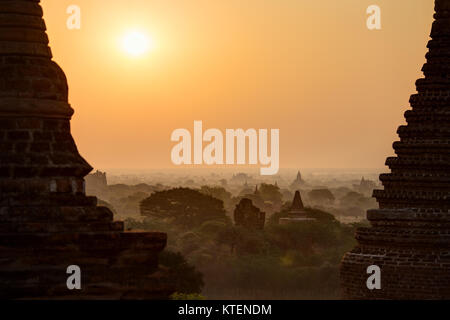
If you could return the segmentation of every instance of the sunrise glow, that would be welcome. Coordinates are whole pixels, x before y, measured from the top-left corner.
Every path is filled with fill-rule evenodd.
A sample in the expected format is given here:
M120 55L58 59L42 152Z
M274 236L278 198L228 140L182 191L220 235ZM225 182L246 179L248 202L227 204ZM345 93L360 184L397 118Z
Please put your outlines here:
M123 37L122 42L122 49L128 54L135 57L140 56L150 51L153 45L152 40L148 35L143 32L137 31L131 31L126 33Z

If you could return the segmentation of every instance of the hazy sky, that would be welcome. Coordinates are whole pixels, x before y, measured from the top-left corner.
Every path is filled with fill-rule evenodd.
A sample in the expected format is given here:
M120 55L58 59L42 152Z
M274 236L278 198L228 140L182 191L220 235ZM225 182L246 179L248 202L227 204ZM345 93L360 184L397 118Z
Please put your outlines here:
M65 71L69 81L70 101L75 111L71 129L81 153L96 169L172 167L170 152L175 143L170 141L171 132L179 127L193 130L193 120L202 120L204 128L257 128L280 129L280 166L304 168L383 168L386 156L393 154L392 142L397 139L396 128L404 123L403 114L408 107L409 96L415 92L414 82L420 76L432 21L433 0L190 0L42 0L54 58ZM133 57L122 50L121 39L130 30L137 30L151 37L155 47L141 57ZM366 26L367 6L378 4L382 11L382 31L369 31ZM68 30L66 8L72 4L80 5L82 16L81 30Z

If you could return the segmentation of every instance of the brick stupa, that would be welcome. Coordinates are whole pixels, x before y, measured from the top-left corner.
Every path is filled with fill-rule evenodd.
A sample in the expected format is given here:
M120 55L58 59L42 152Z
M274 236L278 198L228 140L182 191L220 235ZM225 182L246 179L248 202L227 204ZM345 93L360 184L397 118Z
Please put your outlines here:
M166 298L171 292L165 281L164 273L158 267L158 254L166 245L166 235L162 233L124 232L123 222L113 222L113 215L109 209L97 206L97 198L85 196L84 178L93 168L80 156L70 131L70 121L73 111L68 102L68 88L65 74L52 58L41 7L38 0L0 0L0 299L22 299L137 299ZM81 269L81 290L68 290L66 283L69 276L66 272L69 265L78 265Z
M356 236L358 246L344 256L341 268L341 278L344 297L351 299L450 299L450 137L450 0L436 0L434 21L428 46L427 61L423 68L424 77L416 82L418 93L411 96L410 102L412 109L405 112L407 124L398 128L400 140L393 145L397 156L388 158L386 162L392 172L379 176L385 190L375 190L374 194L379 204L379 209L368 211L367 217L372 227L358 229ZM381 267L381 289L368 290L366 283L368 278L367 269L371 264Z

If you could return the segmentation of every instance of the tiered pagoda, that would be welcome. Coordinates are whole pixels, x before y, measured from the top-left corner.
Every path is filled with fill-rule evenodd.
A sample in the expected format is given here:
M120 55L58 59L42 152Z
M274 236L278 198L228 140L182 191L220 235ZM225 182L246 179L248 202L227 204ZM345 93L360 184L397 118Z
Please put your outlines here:
M341 267L341 278L344 297L351 299L450 299L450 119L450 0L436 0L434 21L428 46L427 61L423 68L424 77L416 82L418 93L411 96L410 102L412 109L405 112L407 124L399 127L398 133L401 140L393 144L397 157L389 157L386 162L392 172L379 176L385 190L375 190L374 194L379 204L379 209L368 211L367 217L372 227L358 229L356 236L358 246L344 256ZM367 268L372 265L378 265L381 270L381 289L369 290L366 285L368 277Z
M279 223L282 224L286 224L298 222L313 221L317 221L315 220L317 219L308 217L308 214L305 209L301 197L300 191L298 189L295 193L293 201L291 206L288 212L288 217L282 218L279 219Z
M166 235L162 233L124 232L123 222L114 222L112 212L106 208L97 206L97 198L85 196L84 178L93 168L80 156L70 130L70 121L73 111L68 102L68 87L65 75L59 66L53 61L39 0L0 0L0 299L139 299L166 298L172 292L158 264L158 254L166 245ZM68 267L75 265L81 269L81 290L67 286Z

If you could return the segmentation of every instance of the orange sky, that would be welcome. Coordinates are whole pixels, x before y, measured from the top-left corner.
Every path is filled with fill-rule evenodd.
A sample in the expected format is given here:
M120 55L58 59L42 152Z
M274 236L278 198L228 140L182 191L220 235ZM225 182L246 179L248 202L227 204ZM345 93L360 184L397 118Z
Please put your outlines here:
M170 141L171 132L178 128L187 128L192 131L194 120L202 120L205 128L270 128L280 129L280 166L304 168L382 168L387 155L392 155L392 142L397 139L396 128L404 122L403 113L407 108L409 97L415 90L414 82L420 76L432 20L433 0L223 0L218 1L202 0L42 0L54 58L67 73L70 91L70 102L75 110L71 128L81 153L96 169L125 168L135 169L171 167L170 152L175 143ZM134 58L124 53L119 44L124 33L131 29L138 29L152 36L156 48L142 57ZM366 7L376 3L382 8L382 31L369 31L366 27ZM82 12L82 30L67 30L66 25L66 8L72 4L80 5Z

